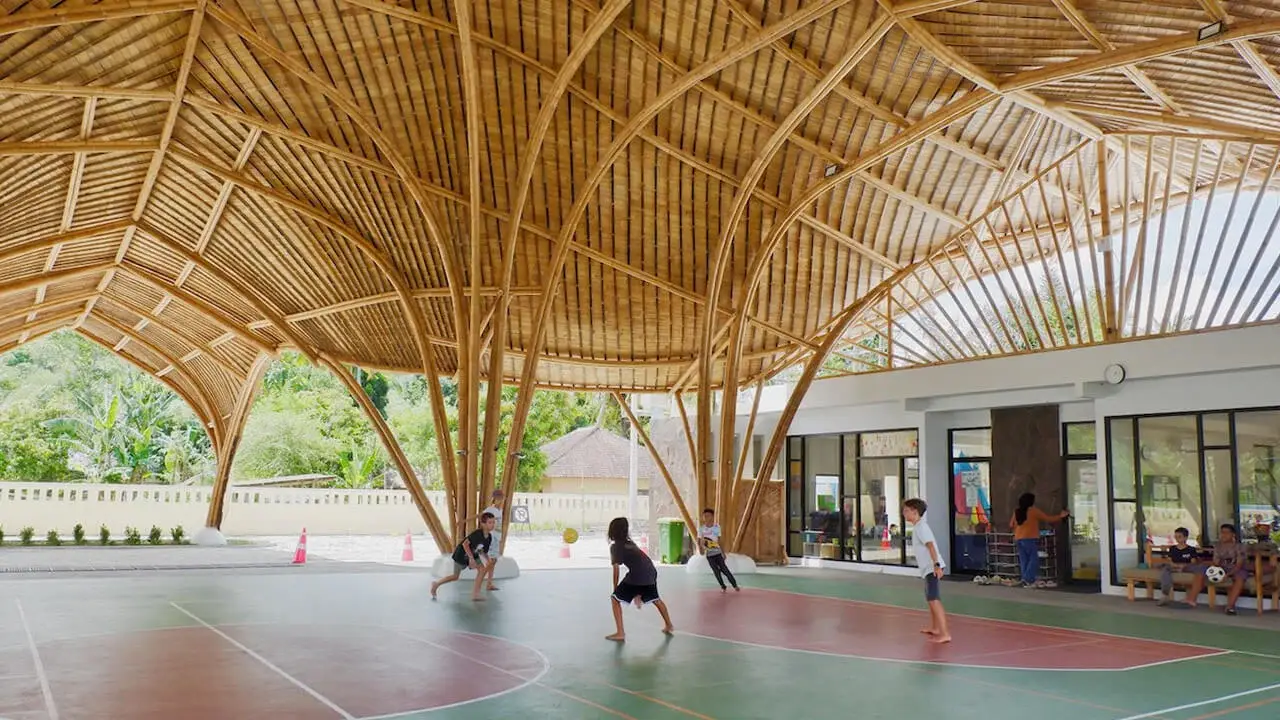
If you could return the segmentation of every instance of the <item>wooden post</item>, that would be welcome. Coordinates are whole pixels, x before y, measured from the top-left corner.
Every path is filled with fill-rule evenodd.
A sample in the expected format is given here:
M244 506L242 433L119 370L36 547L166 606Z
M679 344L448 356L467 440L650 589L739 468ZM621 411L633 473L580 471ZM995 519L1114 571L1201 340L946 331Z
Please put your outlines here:
M742 448L739 453L727 502L725 508L717 513L722 527L723 536L731 537L738 524L736 514L738 494L745 472L748 450L752 444L754 428L765 383L765 378L763 375L757 382L751 410L743 438Z
M228 488L231 465L240 441L253 400L261 384L261 380L272 356L266 353L259 353L240 389L230 416L223 427L222 441L215 446L216 474L209 509L206 520L206 527L220 528L224 513L225 496Z
M1112 229L1106 159L1107 150L1104 140L1097 140L1096 145L1096 152L1098 163L1098 179L1101 225L1101 233L1104 245L1103 254L1103 267L1104 275L1103 300L1104 340L1110 343L1118 339L1116 296Z
M686 525L686 529L696 546L698 528L685 503L682 496L671 475L666 465L644 429L620 393L614 390L613 395L633 425L645 445L663 477L674 499Z
M737 475L733 442L736 428L737 391L738 387L737 374L742 352L741 323L733 322L730 331L730 339L722 375L721 415L716 488L714 508L719 516L733 511L729 504L732 484Z
M321 353L320 358L322 363L339 378L365 414L400 473L408 490L442 554L448 552L453 545L415 474L411 465L389 427L362 387L350 371L327 354Z

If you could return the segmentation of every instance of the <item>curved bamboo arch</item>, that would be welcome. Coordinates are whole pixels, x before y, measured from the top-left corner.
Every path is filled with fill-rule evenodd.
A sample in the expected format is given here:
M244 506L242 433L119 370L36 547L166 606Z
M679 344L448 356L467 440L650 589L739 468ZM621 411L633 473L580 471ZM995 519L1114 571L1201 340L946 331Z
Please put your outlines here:
M332 230L351 243L374 263L389 281L404 311L420 355L425 376L434 378L439 376L434 353L421 309L412 296L407 282L396 266L370 241L353 228L324 212L283 194L252 182L240 173L224 170L183 151L173 150L171 154L204 170L217 177L257 196L303 215ZM438 383L428 383L433 417L436 427L448 428L448 423L442 395ZM444 462L446 494L451 511L456 513L456 499L452 487L456 482L456 468L452 462ZM453 455L448 433L436 433L441 457L448 458ZM307 345L295 340L315 363L315 358L306 349ZM451 294L460 295L458 288L450 288ZM279 323L288 326L287 321L279 317ZM282 332L290 333L286 327Z
M489 388L485 420L485 447L480 498L487 497L495 485L497 444L490 431L496 436L501 406L501 393L493 388L500 388L502 381L506 331L515 263L516 245L523 225L522 220L536 164L560 102L582 64L620 13L631 4L632 0L610 0L588 27L582 39L573 49L556 75L536 118L520 165L507 226L508 230L500 250L503 261L501 292L494 317L492 346L488 376ZM509 492L504 497L504 526L502 531L505 538L513 493ZM507 462L514 460L514 451L509 451Z
M270 356L265 353L259 353L240 386L233 408L226 419L227 433L226 441L216 451L216 475L205 526L220 529L224 515L225 497L229 486L231 467L243 435L253 400L262 385L262 378L267 368Z
M697 468L700 489L699 506L708 507L711 419L710 407L712 351L715 340L715 312L730 256L729 249L743 215L757 185L778 151L784 147L789 136L879 42L895 26L891 15L881 15L857 39L827 73L790 112L769 137L741 181L728 215L723 221L721 235L711 252L712 268L707 291L708 302L702 325L701 359L702 375L698 397L698 441L702 461ZM726 358L724 402L737 394L730 389L736 378L736 351L740 349L741 327L735 323L731 328L729 347L732 353ZM732 432L721 438L719 497L715 507L721 509L732 468L731 457ZM722 419L731 429L732 415L722 411Z
M172 366L175 374L191 385L197 399L203 406L205 416L211 418L220 425L220 414L214 409L214 405L210 400L211 395L197 377L182 368L185 364L168 352L148 340L138 332L127 327L100 313L90 312L86 319L100 324L128 339ZM160 379L159 369L149 369L147 374ZM81 322L81 330L85 323Z
M522 371L520 390L507 447L518 447L523 437L524 423L532 397L538 357L545 339L547 319L568 253L568 247L598 186L611 166L645 125L668 105L704 79L722 70L734 62L757 52L774 41L834 11L852 0L823 0L756 33L750 38L714 56L683 76L648 105L619 132L611 145L602 155L580 191L557 239L552 264L547 270L541 304L535 320L529 352L533 362L527 360ZM513 463L507 463L504 472L503 487L510 487L515 470Z

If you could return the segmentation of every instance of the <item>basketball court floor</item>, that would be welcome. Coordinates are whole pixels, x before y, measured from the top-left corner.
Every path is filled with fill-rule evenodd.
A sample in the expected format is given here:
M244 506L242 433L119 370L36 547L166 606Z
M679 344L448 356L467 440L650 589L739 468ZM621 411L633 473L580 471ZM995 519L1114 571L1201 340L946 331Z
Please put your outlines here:
M659 581L678 631L671 639L662 635L657 611L626 609L628 641L620 645L602 639L611 631L609 570L530 571L481 603L469 601L469 584L446 585L436 603L428 599L429 576L420 570L328 564L295 568L27 575L0 578L0 718L16 720L143 719L595 718L896 718L1087 720L1280 718L1280 632L1280 618L1241 616L1238 624L1145 604L1141 613L1099 597L1069 608L1009 592L987 595L944 582L955 642L931 646L918 631L927 620L916 582L862 575L780 570L743 578L744 592L722 594L709 576L690 576L681 568L662 568Z

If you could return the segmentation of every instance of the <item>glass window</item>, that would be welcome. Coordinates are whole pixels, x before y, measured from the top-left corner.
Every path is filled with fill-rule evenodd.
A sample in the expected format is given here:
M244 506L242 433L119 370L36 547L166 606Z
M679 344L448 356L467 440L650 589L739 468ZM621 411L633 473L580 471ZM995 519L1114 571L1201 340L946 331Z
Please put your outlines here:
M914 456L918 455L918 434L916 430L864 433L860 434L861 457L893 457Z
M1137 568L1142 554L1138 551L1141 532L1136 502L1115 502L1113 506L1113 533L1115 562L1112 569L1113 581L1118 584L1121 570Z
M1111 470L1109 475L1112 483L1112 495L1114 499L1123 499L1132 500L1136 499L1135 484L1134 440L1133 429L1134 422L1132 418L1109 418L1110 450L1109 455Z
M1212 544L1204 542L1211 537L1216 537L1216 528L1225 523L1236 524L1235 501L1231 467L1232 459L1230 449L1211 449L1204 452L1204 467L1207 504L1206 508L1208 521L1203 533L1204 537L1199 540L1199 544ZM1193 530L1192 537L1197 537Z
M1199 446L1195 414L1176 416L1146 417L1138 419L1141 483L1140 501L1148 535L1156 542L1164 542L1178 526L1188 527L1193 537L1199 537L1201 528L1201 495Z
M919 458L907 458L903 460L904 476L902 490L903 494L898 503L898 511L899 527L902 528L902 538L910 538L911 529L901 514L901 503L907 499L919 498L921 494L919 472ZM913 553L905 553L905 564L916 567L917 563ZM904 540L903 548L905 552L907 540Z
M862 459L859 464L861 502L872 511L869 516L864 509L863 522L872 525L863 546L862 560L870 562L901 563L902 533L901 503L904 498L900 497L900 460L896 458Z
M842 535L839 499L841 436L837 435L804 437L805 508L804 523L804 556L829 557L833 559L839 555L832 551Z
M1070 524L1071 542L1072 578L1079 580L1098 580L1100 567L1100 548L1097 464L1097 459L1071 459L1066 462L1067 497L1072 520Z
M1065 426L1066 444L1066 455L1086 455L1091 456L1096 455L1096 425L1092 422L1084 423L1070 423Z
M866 521L873 516L873 509L866 504L858 490L858 462L857 458L858 440L857 435L847 435L843 437L844 447L844 495L843 505L845 528L845 534L843 546L843 555L846 560L859 561L861 547L859 540L866 525Z
M1225 413L1205 415L1202 418L1204 441L1204 447L1230 447L1230 428L1229 415Z
M991 428L975 428L971 429L958 429L951 432L951 459L978 458L988 458L992 456L991 443Z
M1256 533L1258 525L1268 525L1266 529L1274 533L1280 529L1280 411L1236 413L1236 451L1239 486L1240 521L1251 537Z

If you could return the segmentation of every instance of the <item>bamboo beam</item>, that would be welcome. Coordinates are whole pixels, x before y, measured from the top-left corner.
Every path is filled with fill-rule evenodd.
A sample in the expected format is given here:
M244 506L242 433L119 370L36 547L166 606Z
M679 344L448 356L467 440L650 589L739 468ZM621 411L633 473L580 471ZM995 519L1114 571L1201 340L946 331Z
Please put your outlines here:
M631 0L610 0L593 19L555 76L535 119L520 164L501 249L503 265L502 285L495 309L488 377L489 386L485 422L485 455L482 495L487 494L496 484L497 435L501 408L501 393L508 320L517 244L534 174L546 137L562 99L582 65L617 17L631 4ZM511 515L510 509L515 493L513 485L504 495L502 538L505 544ZM517 465L520 445L509 441L504 467ZM524 358L526 363L537 363L537 356ZM472 202L480 203L477 196ZM508 481L504 478L504 489Z
M719 299L732 254L730 250L733 237L747 208L751 191L760 181L776 154L781 150L792 133L866 55L876 47L893 26L890 16L881 15L845 52L818 84L812 87L774 130L760 149L741 181L728 215L721 223L721 233L711 253L712 264L707 294L709 307L714 308ZM700 486L709 486L711 435L711 391L712 365L716 328L714 312L706 312L701 324L702 335L699 353L701 359L698 398L698 449L702 462L699 466ZM728 407L736 373L745 323L731 321L730 339L723 381L725 392L721 431L732 434L734 418ZM718 484L723 490L732 475L724 468L720 468ZM727 499L722 491L716 494L716 506L720 508ZM720 458L721 463L731 463L731 450ZM721 437L721 452L732 445L726 445L726 440ZM866 168L869 164L852 171L851 176ZM706 499L700 496L699 502L705 506Z
M147 323L157 326L193 348L197 352L216 364L234 377L240 377L244 371L216 354L212 348L187 332L168 322L159 316L155 316L126 297L108 296L104 298L107 302L114 304L135 315ZM142 330L135 326L136 331ZM159 374L164 374L163 368ZM182 359L187 360L186 355Z
M525 421L536 385L537 359L546 340L547 322L571 244L588 206L596 196L595 190L630 143L652 119L656 117L669 105L708 77L768 46L774 41L790 34L851 1L849 0L819 0L720 52L673 82L615 135L612 144L601 153L595 166L587 177L562 225L562 229L556 240L553 259L545 268L544 290L531 333L529 351L534 358L524 363L508 446L519 446L522 441ZM509 465L504 470L503 487L509 486L515 469Z
M1166 113L1148 113L1077 102L1052 103L1053 106L1081 114L1148 124L1177 131L1219 134L1234 136L1244 140L1272 143L1280 142L1280 131L1270 130L1220 121Z
M1000 82L997 87L1001 93L1012 93L1099 73L1153 60L1201 50L1242 40L1250 40L1280 34L1280 19L1268 19L1241 22L1229 27L1226 32L1203 41L1199 40L1195 31L1166 36L1154 40L1135 43L1114 51L1091 54L1078 59L1051 64L1045 67L1018 73Z
M649 452L675 501L683 519L688 533L696 545L698 538L698 525L694 520L670 472L657 449L619 391L613 391L612 395L621 407L642 441Z
M196 3L189 0L158 2L101 2L86 6L70 7L62 6L47 10L29 10L13 13L0 19L0 37L35 29L58 27L64 25L87 23L118 19L124 19L190 11L196 7Z
M261 387L261 381L271 358L267 353L259 353L241 385L231 412L225 423L226 431L226 441L217 448L217 469L205 526L220 529L224 514L225 498L229 485L231 466L243 433L254 398Z
M468 204L470 298L466 298L467 324L456 327L459 343L459 426L460 468L464 501L459 504L460 520L475 516L482 500L480 493L481 481L478 477L478 456L481 451L478 438L481 347L480 289L481 201L480 151L481 115L478 65L473 37L471 0L457 0L453 4L456 14L459 38L456 48L461 69L461 82L464 100L463 111L466 141Z
M150 140L124 140L114 141L81 139L72 141L26 141L0 142L0 156L30 156L99 153L131 153L154 152L158 149L158 143Z
M450 552L453 547L452 539L445 529L418 479L412 466L390 428L350 370L326 353L320 352L320 363L341 380L368 420L399 471L411 496L434 540L440 553Z
M214 322L246 343L259 350L274 356L278 354L279 349L250 332L216 308L188 292L174 286L170 282L141 266L136 265L129 261L114 266L116 270L123 272L163 293L167 293L195 310L204 317Z
M120 86L58 84L23 82L8 80L0 80L0 94L27 96L52 96L82 98L118 99L165 102L170 101L173 96L172 92L165 90L139 89Z

